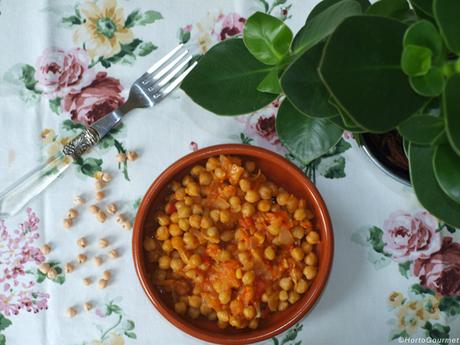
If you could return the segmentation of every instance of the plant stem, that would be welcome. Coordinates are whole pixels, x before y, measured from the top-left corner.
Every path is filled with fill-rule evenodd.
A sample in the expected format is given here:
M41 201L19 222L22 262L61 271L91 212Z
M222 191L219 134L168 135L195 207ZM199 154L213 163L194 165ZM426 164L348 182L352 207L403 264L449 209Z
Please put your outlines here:
M114 330L121 322L123 318L123 316L121 315L119 315L118 321L111 327L105 331L102 335L100 340L103 341L105 340L110 331Z

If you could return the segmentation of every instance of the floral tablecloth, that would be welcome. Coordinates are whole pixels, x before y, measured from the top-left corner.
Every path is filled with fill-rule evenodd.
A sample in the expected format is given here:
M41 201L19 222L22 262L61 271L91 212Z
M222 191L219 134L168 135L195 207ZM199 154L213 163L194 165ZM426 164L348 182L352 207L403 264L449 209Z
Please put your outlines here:
M112 217L101 225L88 213L87 206L94 201L94 173L103 170L113 175L114 179L105 190L106 199L117 203L124 214L132 220L144 191L161 171L178 158L196 149L219 143L242 143L267 147L295 161L281 145L274 130L278 101L253 114L237 117L216 117L194 104L179 90L154 109L135 111L127 117L123 126L104 139L96 149L75 164L44 193L33 201L19 215L0 221L0 344L98 345L143 344L198 344L202 342L183 333L162 318L148 301L134 272L131 254L131 232L122 230ZM0 188L5 187L26 171L56 152L86 125L123 103L131 83L156 60L180 42L188 43L200 54L217 42L240 33L247 17L254 11L270 12L285 20L294 30L299 28L316 0L282 0L165 0L151 1L129 0L101 0L94 2L71 0L26 1L0 0L0 108ZM335 149L308 165L298 164L316 183L330 210L335 232L335 258L329 283L318 305L305 319L290 330L264 344L364 344L375 345L403 342L460 342L460 236L458 231L441 223L421 208L411 190L385 176L371 164L350 135L345 135ZM83 251L90 257L100 255L104 261L100 268L91 264L79 265L73 273L64 273L63 266ZM78 209L80 213L71 229L65 230L62 222L76 195L82 195L89 202ZM137 151L140 159L118 164L116 155L130 150ZM97 289L96 282L105 270L111 270L112 277L106 289ZM40 272L37 267L46 260L54 267L57 276L50 278ZM90 243L84 250L78 248L74 242L84 235ZM45 257L39 248L46 242L53 248ZM109 247L102 249L96 244L101 237L109 240ZM106 255L110 249L117 249L120 256L113 260ZM66 317L66 309L73 306L78 314L72 318ZM81 306L90 300L94 308L87 312ZM81 283L88 276L94 283L86 287Z

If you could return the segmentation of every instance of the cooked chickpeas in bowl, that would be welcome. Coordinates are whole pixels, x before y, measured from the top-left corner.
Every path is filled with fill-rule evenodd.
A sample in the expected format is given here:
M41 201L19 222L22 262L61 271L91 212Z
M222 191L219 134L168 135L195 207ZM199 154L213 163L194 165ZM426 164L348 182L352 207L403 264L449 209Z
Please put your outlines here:
M332 261L333 241L330 220L323 202L315 187L297 168L283 158L267 150L245 145L222 145L197 151L181 159L165 171L153 184L142 201L136 221L133 242L133 252L137 273L150 300L167 319L184 331L203 340L227 344L245 344L270 338L298 322L317 300L326 282Z

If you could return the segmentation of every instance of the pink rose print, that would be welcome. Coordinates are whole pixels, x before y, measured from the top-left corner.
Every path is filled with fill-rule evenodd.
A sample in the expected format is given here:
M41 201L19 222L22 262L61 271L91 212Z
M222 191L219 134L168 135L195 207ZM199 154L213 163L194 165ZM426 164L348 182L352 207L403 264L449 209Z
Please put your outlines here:
M51 99L62 96L69 92L77 92L92 82L95 74L93 70L88 68L89 59L85 50L78 48L67 51L57 48L51 48L45 50L42 55L38 58L35 75L35 78L38 82L38 89Z
M37 289L32 275L28 274L28 271L43 262L45 258L39 249L33 244L39 239L38 226L39 220L37 216L31 209L27 209L27 220L19 225L19 228L13 231L6 228L4 221L0 219L0 260L1 265L0 274L0 313L7 316L16 315L22 310L35 313L48 308L47 302L50 295Z
M218 40L221 41L239 34L242 32L246 19L238 14L236 13L228 13L230 14L220 16L217 21L216 26L220 24L221 26L220 30L216 29L215 32L218 36Z
M287 153L287 151L282 144L276 133L276 115L280 104L278 100L275 100L268 106L250 115L245 115L237 117L237 121L244 123L244 133L249 137L255 141L255 144L277 152L281 154Z
M438 251L441 247L441 235L436 231L437 227L437 220L426 211L419 212L412 216L411 214L401 211L397 211L391 215L384 223L383 229L384 233L382 238L385 245L385 251L390 254L396 262L404 262L427 258L432 254Z
M443 240L441 249L428 258L424 259L421 258L415 261L413 267L413 272L415 276L418 276L423 286L431 289L445 296L451 296L455 295L460 296L460 244L453 241L452 237L444 237Z
M89 85L78 92L67 94L64 98L62 106L63 110L69 114L72 120L86 125L90 125L97 120L108 113L122 105L124 102L124 98L119 94L123 89L118 79L108 77L106 72L98 72L94 81Z

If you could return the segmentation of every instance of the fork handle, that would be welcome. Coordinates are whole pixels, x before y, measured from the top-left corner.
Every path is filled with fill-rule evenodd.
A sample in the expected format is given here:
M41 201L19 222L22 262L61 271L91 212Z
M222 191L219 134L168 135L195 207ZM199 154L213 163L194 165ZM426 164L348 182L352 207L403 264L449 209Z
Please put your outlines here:
M15 214L20 210L31 200L47 187L49 185L71 165L72 158L60 152L53 156L44 163L40 165L28 173L4 190L0 195L0 217L7 217Z

